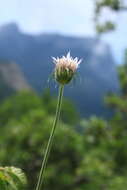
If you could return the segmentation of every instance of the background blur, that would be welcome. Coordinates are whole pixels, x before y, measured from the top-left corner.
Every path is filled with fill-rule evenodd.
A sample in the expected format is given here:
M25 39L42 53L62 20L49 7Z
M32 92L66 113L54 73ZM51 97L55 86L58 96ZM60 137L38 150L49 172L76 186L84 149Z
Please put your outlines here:
M82 190L86 189L91 190L126 190L127 164L127 126L126 122L127 116L127 40L126 36L127 32L127 0L60 0L21 0L5 0L0 2L0 104L0 135L0 162L2 166L12 165L23 169L27 175L28 183L26 189L34 189L42 158L53 120L56 106L56 94L59 87L52 78L52 74L54 66L52 62L52 57L66 55L70 50L71 56L83 59L79 69L79 74L77 74L74 81L68 86L65 89L60 125L56 133L54 146L51 155L45 178L46 179L45 186L46 190L66 190L64 189Z

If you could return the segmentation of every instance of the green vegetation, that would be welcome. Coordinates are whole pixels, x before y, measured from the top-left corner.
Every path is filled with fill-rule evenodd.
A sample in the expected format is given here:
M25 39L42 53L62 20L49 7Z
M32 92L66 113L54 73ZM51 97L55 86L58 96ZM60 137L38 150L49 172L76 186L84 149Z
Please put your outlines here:
M53 190L85 190L83 189L92 190L106 189L111 190L125 190L127 185L127 153L126 149L127 145L127 125L126 121L127 115L127 98L126 94L127 90L127 67L126 64L119 67L119 73L121 85L121 91L120 95L110 95L105 99L108 104L115 112L113 117L108 121L94 117L88 120L79 120L79 117L74 108L68 101L64 100L63 107L63 116L56 132L54 144L46 172L44 188L48 190L52 189ZM37 176L41 163L42 156L48 140L54 116L54 112L56 103L56 98L50 96L48 89L41 98L33 92L23 92L11 97L1 104L0 111L0 116L1 120L0 127L1 128L0 159L2 165L11 165L22 168L26 173L28 180L28 189L34 189L36 184ZM80 128L80 132L76 129Z
M42 98L37 96L34 92L24 92L11 97L7 100L1 105L0 113L1 123L1 134L5 134L1 138L1 148L0 159L2 165L12 165L20 167L26 171L30 184L29 188L33 189L36 182L36 177L40 167L43 152L47 142L51 128L54 116L54 108L56 100L49 95L44 94ZM47 181L45 185L50 188L55 182L54 189L62 185L66 179L66 174L65 170L67 170L67 175L72 179L67 182L70 184L73 178L73 172L76 168L80 160L81 144L82 144L80 137L72 128L72 118L74 116L73 125L75 120L76 123L78 119L76 112L71 108L70 103L68 105L69 109L67 109L67 102L65 99L63 102L63 117L58 132L56 133L55 140L56 144L54 148L54 153L51 158L51 164L49 164L49 168L47 171L46 177ZM62 176L56 184L56 177L61 169ZM65 125L67 121L71 125L69 126ZM45 100L46 96L48 98L47 105ZM74 169L72 165L76 165ZM48 104L50 104L50 110ZM67 118L64 120L65 116ZM8 155L13 155L11 157Z
M95 0L95 17L96 27L96 31L100 34L109 32L116 29L116 23L112 22L113 21L108 20L104 23L100 22L100 18L102 17L103 13L103 8L109 8L110 11L120 12L121 11L127 11L127 8L126 1L120 0Z
M21 171L21 169L13 167L0 167L0 189L3 190L20 190L25 189L26 185L26 178L25 174Z
M108 95L105 99L106 104L114 111L114 115L108 121L101 118L93 117L87 120L85 119L80 119L79 115L76 111L74 105L68 100L64 99L62 109L61 119L55 135L54 145L48 162L48 166L46 170L44 189L49 190L121 190L126 190L127 184L127 101L127 56L126 56L124 65L118 67L121 90L119 95L113 94ZM1 165L0 170L0 190L34 190L36 184L41 162L51 129L52 123L54 118L56 105L56 98L51 96L48 90L45 91L42 96L38 96L35 92L21 92L6 99L2 102L5 97L12 92L0 74L0 98L1 102L0 111L0 161ZM99 24L100 13L103 7L108 7L113 10L118 11L126 9L120 0L96 0L96 28L99 34L115 29L114 23L108 21L102 25ZM1 167L10 165L14 167ZM19 168L23 169L24 173Z

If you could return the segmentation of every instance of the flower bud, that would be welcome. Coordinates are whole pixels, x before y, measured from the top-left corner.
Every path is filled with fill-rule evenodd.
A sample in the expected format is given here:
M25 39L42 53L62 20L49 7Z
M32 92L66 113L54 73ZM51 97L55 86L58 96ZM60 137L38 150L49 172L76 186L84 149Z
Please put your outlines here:
M54 74L55 80L59 83L63 85L67 84L72 80L75 73L78 67L81 62L81 60L77 60L79 59L77 57L73 59L70 55L70 51L65 58L65 56L64 56L60 58L54 58L53 56L53 61L55 64L55 69Z

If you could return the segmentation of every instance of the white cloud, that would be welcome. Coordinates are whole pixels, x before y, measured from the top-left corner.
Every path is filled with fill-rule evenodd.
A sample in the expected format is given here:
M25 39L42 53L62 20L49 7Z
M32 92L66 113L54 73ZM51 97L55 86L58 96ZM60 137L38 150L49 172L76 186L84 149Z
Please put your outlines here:
M4 0L1 4L1 10L3 10L3 15L1 19L0 20L0 24L3 24L5 22L9 22L14 21L18 22L23 29L24 31L37 33L36 32L46 31L50 32L50 31L66 33L78 35L83 34L81 35L88 34L93 34L93 26L92 17L93 9L93 5L92 1L88 0L24 0L20 1L16 0ZM6 12L7 8L9 10Z

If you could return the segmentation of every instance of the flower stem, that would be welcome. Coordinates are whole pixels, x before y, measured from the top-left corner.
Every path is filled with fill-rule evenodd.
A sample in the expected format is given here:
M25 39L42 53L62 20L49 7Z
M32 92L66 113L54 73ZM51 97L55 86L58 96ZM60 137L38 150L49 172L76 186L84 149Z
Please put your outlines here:
M47 146L45 151L44 158L42 162L41 168L37 184L36 189L36 190L40 190L41 189L44 177L44 174L46 166L50 152L53 142L55 130L57 125L57 123L59 119L61 107L62 99L63 95L64 85L60 85L59 90L58 100L57 105L55 118L52 129L50 135Z

